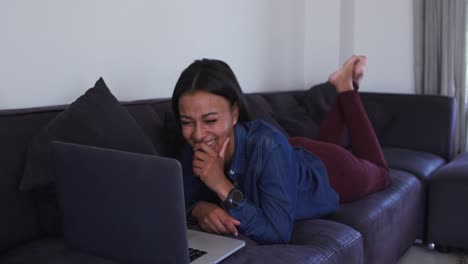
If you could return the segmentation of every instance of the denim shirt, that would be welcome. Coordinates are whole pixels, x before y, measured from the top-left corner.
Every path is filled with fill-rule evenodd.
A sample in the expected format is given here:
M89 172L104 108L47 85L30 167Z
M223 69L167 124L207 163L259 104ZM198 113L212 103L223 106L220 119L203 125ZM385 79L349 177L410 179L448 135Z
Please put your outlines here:
M311 153L301 148L292 148L284 135L273 127L261 120L255 120L244 123L238 123L235 128L235 148L231 164L226 176L244 193L244 201L235 208L227 211L235 218L240 221L239 231L260 243L288 243L291 237L294 221L299 219L320 217L335 211L338 207L338 196L329 184L326 170L321 160ZM193 151L188 144L181 153L180 159L183 169L186 206L189 209L201 200L220 204L219 199L216 194L206 187L198 177L194 176L192 167Z

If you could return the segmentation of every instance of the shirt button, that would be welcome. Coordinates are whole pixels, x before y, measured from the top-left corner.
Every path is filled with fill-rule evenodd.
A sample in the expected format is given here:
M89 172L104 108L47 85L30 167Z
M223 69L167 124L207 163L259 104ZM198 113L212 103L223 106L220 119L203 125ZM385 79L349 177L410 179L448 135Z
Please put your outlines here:
M230 175L234 175L235 172L232 170L230 170L229 173Z

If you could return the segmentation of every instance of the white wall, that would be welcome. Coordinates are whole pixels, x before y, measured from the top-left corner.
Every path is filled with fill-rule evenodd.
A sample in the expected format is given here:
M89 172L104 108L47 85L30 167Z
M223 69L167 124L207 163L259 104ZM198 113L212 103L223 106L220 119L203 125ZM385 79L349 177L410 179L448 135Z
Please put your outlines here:
M363 82L362 90L367 91L400 93L415 93L414 80L414 72L413 67L414 63L413 40L413 1L403 0L382 1L370 0L353 0L354 4L354 15L352 48L356 54L367 54L369 63L366 72L366 76ZM342 41L342 50L345 43Z
M215 0L188 1L181 0L162 1L140 0L82 0L78 1L46 0L36 0L0 1L0 109L26 107L69 103L94 84L98 77L103 76L106 82L118 99L128 100L171 96L174 85L181 71L195 59L205 57L223 59L231 65L245 91L249 92L267 90L302 89L303 85L304 21L304 1L260 0L219 1Z
M412 13L411 1L403 0L386 1L363 0L247 0L229 1L207 0L192 1L184 0L159 1L149 0L88 0L74 1L52 0L19 0L15 1L0 1L0 109L62 104L68 104L94 84L98 77L102 76L118 99L123 100L170 97L179 73L195 59L205 57L222 59L231 64L245 92L303 89L327 79L328 75L341 64L348 54L363 53L369 55L369 65L362 90L385 92L413 92Z
M339 63L340 37L340 4L341 0L305 0L305 41L304 64L304 87L308 88L315 84L326 81L331 73L338 67Z
M404 0L383 1L369 0L306 0L305 74L305 87L309 87L313 84L326 80L331 72L342 64L351 54L365 54L368 58L368 64L361 87L362 91L397 93L414 93L414 83L413 66L414 62L413 41L413 10L412 1Z

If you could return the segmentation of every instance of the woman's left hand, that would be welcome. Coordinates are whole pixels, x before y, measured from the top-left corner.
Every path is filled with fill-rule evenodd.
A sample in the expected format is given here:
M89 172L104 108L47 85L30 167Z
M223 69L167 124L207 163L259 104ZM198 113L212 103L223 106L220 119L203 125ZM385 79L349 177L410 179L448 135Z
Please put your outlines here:
M234 186L226 177L224 173L224 163L225 153L229 142L229 138L227 138L222 147L219 153L217 153L209 146L203 142L197 144L193 146L194 151L193 162L193 170L194 174L200 178L204 183L207 187L216 192L221 200L225 200L229 192Z

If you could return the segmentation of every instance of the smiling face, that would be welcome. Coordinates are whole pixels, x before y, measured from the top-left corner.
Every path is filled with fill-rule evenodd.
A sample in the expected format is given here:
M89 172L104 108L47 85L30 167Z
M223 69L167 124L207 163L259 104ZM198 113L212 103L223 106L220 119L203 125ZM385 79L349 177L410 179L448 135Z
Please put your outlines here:
M237 105L231 106L230 102L223 97L207 92L199 90L200 91L189 92L182 95L179 99L178 109L179 108L182 135L191 146L193 146L198 143L205 143L215 150L216 153L219 153L225 141L229 136L230 140L225 155L225 161L230 163L234 149L234 127L238 119L238 109Z

